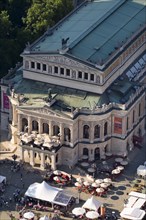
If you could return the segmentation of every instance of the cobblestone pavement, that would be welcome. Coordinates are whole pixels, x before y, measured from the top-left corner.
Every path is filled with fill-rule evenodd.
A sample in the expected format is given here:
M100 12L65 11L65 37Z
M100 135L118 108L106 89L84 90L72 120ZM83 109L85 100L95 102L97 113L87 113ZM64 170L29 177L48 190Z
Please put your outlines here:
M97 197L97 199L105 204L107 208L118 213L123 209L124 199L128 197L127 195L130 191L131 186L130 183L136 176L136 170L139 165L143 163L146 159L146 136L142 149L134 148L128 156L129 163L125 169L122 175L117 178L113 183L114 186L112 190L110 190L105 198ZM12 172L10 168L12 165L12 154L0 154L0 160L5 159L3 158L8 158L8 162L0 165L0 175L3 175L7 177L7 181L8 185L6 187L6 191L4 192L4 196L7 200L9 197L13 197L13 193L18 187L23 195L24 194L29 185L35 182L42 182L43 178L44 171L37 171L36 169L32 169L28 164L24 165L18 172ZM15 204L13 201L9 205L9 207L0 207L0 220L10 220L8 214L11 211L17 218L19 213L15 211ZM73 177L77 177L79 174L84 177L84 173L78 168L76 167L70 171L69 167L62 166L57 169L63 170L73 175ZM77 189L73 186L74 187L65 187L64 190L68 193L78 198L78 193ZM80 196L80 200L81 198L80 204L76 204L75 206L80 206L92 195L81 192ZM19 147L15 152L18 156L19 161ZM112 159L108 161L109 163L113 162ZM73 219L68 217L63 219ZM100 160L97 164L101 164ZM41 213L42 217L45 213ZM22 174L22 181L21 178L21 172Z

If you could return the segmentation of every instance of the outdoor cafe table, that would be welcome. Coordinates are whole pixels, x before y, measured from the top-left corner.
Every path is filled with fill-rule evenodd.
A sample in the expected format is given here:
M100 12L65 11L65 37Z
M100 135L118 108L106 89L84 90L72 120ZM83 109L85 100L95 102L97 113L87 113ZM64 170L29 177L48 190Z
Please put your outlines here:
M124 160L119 163L124 166L127 165L128 165L128 161L124 161Z
M83 155L82 157L83 161L84 159L88 159L88 156L87 155Z
M90 167L89 169L88 167L88 172L94 173L96 170L94 168Z
M121 162L123 161L123 158L115 158L115 161L120 163Z
M107 156L112 156L112 153L108 152L104 154Z
M81 166L86 167L90 166L88 165L90 164L86 162L82 162L81 165Z

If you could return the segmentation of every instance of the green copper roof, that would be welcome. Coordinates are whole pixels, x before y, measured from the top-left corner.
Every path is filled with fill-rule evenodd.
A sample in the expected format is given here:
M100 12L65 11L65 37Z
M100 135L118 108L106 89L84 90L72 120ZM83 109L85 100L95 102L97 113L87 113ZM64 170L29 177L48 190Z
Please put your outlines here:
M112 52L130 37L143 26L146 22L145 16L146 12L146 0L94 0L92 1L88 1L83 4L60 22L50 30L50 34L46 34L36 42L32 45L31 50L34 52L46 52L50 53L59 51L62 47L62 39L66 39L69 38L67 42L67 47L69 48L68 53L84 61L88 61L94 64L99 64L103 60L107 59Z

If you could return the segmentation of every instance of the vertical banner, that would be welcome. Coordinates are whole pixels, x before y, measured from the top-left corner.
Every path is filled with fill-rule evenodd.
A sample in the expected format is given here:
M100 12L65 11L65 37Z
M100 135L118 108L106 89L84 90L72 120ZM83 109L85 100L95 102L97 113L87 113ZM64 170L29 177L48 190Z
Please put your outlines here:
M5 109L9 109L9 101L8 97L4 91L3 94L3 108Z
M114 117L114 133L121 134L122 134L122 118Z

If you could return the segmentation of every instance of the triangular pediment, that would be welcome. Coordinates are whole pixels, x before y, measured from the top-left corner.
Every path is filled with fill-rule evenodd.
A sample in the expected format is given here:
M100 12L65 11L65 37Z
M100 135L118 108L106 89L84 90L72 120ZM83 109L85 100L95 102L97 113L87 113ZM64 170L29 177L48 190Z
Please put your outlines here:
M50 116L53 117L68 119L71 118L69 119L73 118L67 114L61 112L57 112L51 109L46 106L40 108L34 107L23 107L19 106L18 108L20 113L21 112L22 114L26 114L34 116L50 117Z

